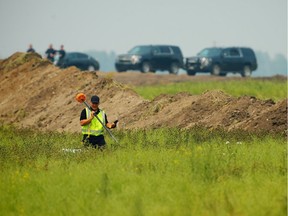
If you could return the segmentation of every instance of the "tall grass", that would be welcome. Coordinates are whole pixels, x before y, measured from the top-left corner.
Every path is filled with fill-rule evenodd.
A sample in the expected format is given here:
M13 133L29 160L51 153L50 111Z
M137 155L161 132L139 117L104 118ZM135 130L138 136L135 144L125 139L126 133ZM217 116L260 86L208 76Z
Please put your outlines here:
M151 215L263 215L287 215L287 190L286 186L287 174L286 166L287 162L287 149L285 137L275 134L251 134L240 131L227 133L220 130L210 131L200 128L195 128L190 130L170 129L118 131L114 132L120 142L120 146L115 145L111 139L107 136L108 147L102 151L81 148L81 134L76 134L49 132L41 132L4 126L0 126L0 173L0 215ZM79 148L83 150L74 152L62 150Z
M287 80L259 80L246 79L242 80L238 80L222 81L217 82L213 81L197 82L185 82L170 84L162 85L142 86L138 86L134 88L136 92L145 98L150 100L163 93L168 94L175 94L181 92L188 92L192 94L201 94L207 90L211 90L216 89L221 90L225 92L230 95L237 97L245 95L254 96L260 99L266 100L267 99L273 99L274 101L278 101L287 98Z

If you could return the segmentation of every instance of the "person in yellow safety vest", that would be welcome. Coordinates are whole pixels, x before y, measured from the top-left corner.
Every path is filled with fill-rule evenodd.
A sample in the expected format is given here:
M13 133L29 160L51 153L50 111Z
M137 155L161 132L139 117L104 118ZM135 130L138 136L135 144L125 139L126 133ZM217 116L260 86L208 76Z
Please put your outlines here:
M82 141L85 147L86 146L91 146L95 148L104 148L106 143L104 137L104 130L105 130L103 126L99 121L100 120L108 129L115 128L117 125L117 119L114 123L109 123L107 119L107 116L104 111L99 108L100 98L96 95L95 95L91 97L91 102L90 106L91 110L87 108L87 107L82 110L80 117L80 124L82 127L82 131L83 137ZM97 115L98 119L94 116Z

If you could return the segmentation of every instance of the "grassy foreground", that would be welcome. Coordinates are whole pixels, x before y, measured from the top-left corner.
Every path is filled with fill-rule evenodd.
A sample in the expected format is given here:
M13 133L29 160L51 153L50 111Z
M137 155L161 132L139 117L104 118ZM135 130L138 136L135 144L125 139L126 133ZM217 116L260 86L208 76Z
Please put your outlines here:
M220 131L209 131L199 128L187 131L182 131L178 129L167 129L132 131L118 131L114 132L120 141L121 147L111 146L112 140L106 135L108 143L107 149L102 152L94 149L84 149L74 152L70 149L80 148L81 134L42 132L0 126L0 215L119 215L123 216L136 215L177 215L181 216L186 215L249 215L253 216L272 215L287 215L287 153L286 138L282 136L262 134L248 134L240 131L231 133Z

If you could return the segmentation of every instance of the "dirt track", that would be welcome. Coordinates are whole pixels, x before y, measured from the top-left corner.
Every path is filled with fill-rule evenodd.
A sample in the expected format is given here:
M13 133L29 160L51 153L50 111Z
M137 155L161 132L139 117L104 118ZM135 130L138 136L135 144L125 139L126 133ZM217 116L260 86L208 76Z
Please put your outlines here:
M189 82L210 80L219 81L243 78L237 77L215 77L202 75L193 77L185 75L142 74L138 72L118 73L90 73L82 72L74 67L63 70L59 69L46 60L35 54L14 53L11 57L0 62L0 95L2 99L0 103L0 121L6 123L13 123L20 126L38 128L44 130L50 130L80 132L79 116L83 106L75 101L75 95L80 92L85 92L88 98L95 93L101 97L101 106L107 113L110 121L119 119L119 129L170 127L190 128L199 125L209 128L221 127L227 130L240 129L251 131L261 131L287 133L287 99L276 103L271 100L263 101L256 98L247 96L236 98L219 91L209 91L199 95L192 95L185 93L180 93L176 95L160 95L152 101L145 100L130 89L128 85L141 85L189 81ZM273 77L280 80L280 77Z

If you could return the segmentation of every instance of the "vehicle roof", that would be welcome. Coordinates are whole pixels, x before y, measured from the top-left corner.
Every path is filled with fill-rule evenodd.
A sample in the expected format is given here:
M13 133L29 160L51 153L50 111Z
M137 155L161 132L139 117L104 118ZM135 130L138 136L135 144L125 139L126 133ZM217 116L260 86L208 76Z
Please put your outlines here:
M176 47L180 47L176 45L171 45L167 44L169 45L165 44L152 44L154 45L150 44L145 44L147 45L137 45L134 47L139 46L155 46L153 47L158 46L165 46Z
M66 52L66 54L85 54L88 55L86 53L80 52Z
M225 47L208 47L203 49L229 49L227 48L231 49L229 48L243 49L253 49L249 47L245 47L233 46L229 46Z

